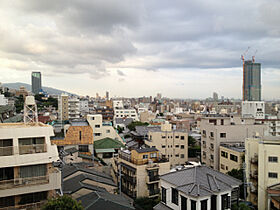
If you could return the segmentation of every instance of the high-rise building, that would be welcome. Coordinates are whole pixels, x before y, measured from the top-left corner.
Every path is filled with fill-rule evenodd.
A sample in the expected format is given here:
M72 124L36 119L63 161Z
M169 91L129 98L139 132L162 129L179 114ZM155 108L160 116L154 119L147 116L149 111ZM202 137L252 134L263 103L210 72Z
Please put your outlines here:
M214 101L218 101L218 93L214 92L213 93L213 99Z
M243 101L260 101L261 99L261 64L259 63L254 63L253 61L249 60L248 60L244 62L243 77Z
M32 91L34 94L38 94L41 90L42 89L41 80L41 72L32 72Z
M106 99L109 100L109 93L110 92L106 91Z

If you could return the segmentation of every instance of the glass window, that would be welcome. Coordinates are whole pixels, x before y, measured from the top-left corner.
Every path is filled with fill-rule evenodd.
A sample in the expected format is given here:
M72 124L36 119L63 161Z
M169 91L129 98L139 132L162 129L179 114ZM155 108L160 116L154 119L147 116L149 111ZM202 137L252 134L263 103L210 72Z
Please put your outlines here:
M187 210L187 198L186 198L183 196L181 196L181 210Z
M143 155L143 159L148 159L148 155L146 154L147 155Z
M183 136L182 135L180 139L183 140L186 138Z
M181 149L184 149L184 145L181 145Z
M269 156L268 159L269 162L277 163L278 161L278 157L273 156Z
M230 160L237 162L238 162L238 157L236 155L230 154Z
M176 189L172 188L171 187L172 191L172 203L175 203L173 204L178 205L178 191Z
M202 200L201 203L201 210L207 210L207 201L209 200L205 199L207 200Z
M79 152L89 152L89 149L88 145L79 145Z
M15 196L10 196L8 197L1 197L0 200L0 208L10 207L15 206ZM12 207L11 209L13 209Z
M268 175L269 178L278 178L278 174L274 172L269 172Z
M191 210L196 210L196 201L192 200L191 201Z
M184 154L181 154L181 158L184 158Z
M152 158L156 158L157 157L157 153L151 153L150 156Z
M220 138L226 138L226 133L220 133Z
M166 189L162 187L161 186L162 190L162 195L161 193L162 197L162 202L165 203L166 203Z
M42 165L38 165L22 166L20 168L20 176L21 178L34 177L46 176L47 171L47 167L46 164L40 164Z
M221 151L221 156L227 158L228 158L228 153L224 151Z
M9 167L5 168L0 168L0 181L5 180L9 180L14 179L14 168L12 167Z

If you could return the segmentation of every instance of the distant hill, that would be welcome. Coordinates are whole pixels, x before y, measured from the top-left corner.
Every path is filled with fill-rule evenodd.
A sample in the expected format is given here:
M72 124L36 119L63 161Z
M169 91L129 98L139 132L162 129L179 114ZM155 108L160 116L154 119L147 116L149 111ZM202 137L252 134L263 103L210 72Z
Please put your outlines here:
M10 89L18 89L22 86L24 86L27 90L31 91L31 85L29 84L17 82L18 83L4 83L3 86L8 87ZM63 93L67 93L69 95L75 95L77 94L70 93L66 91L61 90L49 87L42 87L43 90L48 93L51 94L59 95Z

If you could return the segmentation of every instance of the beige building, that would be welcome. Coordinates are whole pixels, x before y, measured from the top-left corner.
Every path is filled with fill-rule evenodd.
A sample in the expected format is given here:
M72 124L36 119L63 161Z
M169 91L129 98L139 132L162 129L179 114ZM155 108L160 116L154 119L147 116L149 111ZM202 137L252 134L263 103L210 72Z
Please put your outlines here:
M93 130L94 141L97 141L105 138L109 138L118 140L124 143L123 139L121 138L110 122L103 122L103 119L101 114L98 114L94 115L87 115L87 121Z
M178 165L185 165L188 160L188 134L186 130L184 130L172 129L172 125L170 124L166 121L166 122L162 124L160 128L156 128L148 132L148 140L144 141L146 142L144 143L150 147L154 147L158 149L164 158L170 159L169 160L172 167Z
M114 158L112 162L113 176L119 181L119 170L121 170L121 191L132 198L141 197L158 197L160 193L159 176L169 172L170 170L170 164L168 160L164 158L160 157L159 151L155 148L143 148L130 151L128 150L123 150L119 153L119 157Z
M244 142L236 142L232 143L228 142L229 143L221 143L220 146L220 166L219 171L223 173L226 173L234 169L236 169L238 170L242 168L242 165L244 161L245 156L245 147Z
M201 119L200 127L201 131L201 158L202 162L208 166L213 168L219 170L220 163L219 158L220 157L219 152L220 143L231 142L244 142L246 138L252 137L258 132L260 136L264 136L265 131L267 127L267 125L255 124L255 118L241 118L240 116L226 115L210 115L202 118Z
M56 190L61 189L61 172L56 168L54 168L52 163L58 161L58 152L56 146L51 144L50 140L50 136L54 136L53 129L51 126L40 123L36 124L12 123L4 123L0 125L0 204L0 208L13 209L13 208L38 209L47 199L56 195Z
M154 113L150 111L144 111L139 113L141 123L142 122L148 122L148 123L154 119L156 118L156 113Z
M68 103L68 95L64 94L61 94L61 96L59 96L58 101L58 119L62 121L69 120Z
M258 206L258 209L266 210L270 210L270 201L268 198L267 191L269 187L280 182L280 166L279 162L280 158L280 138L278 137L268 136L270 137L258 137L250 138L246 139L245 144L246 154L245 152L246 173L247 183L249 183L247 200Z

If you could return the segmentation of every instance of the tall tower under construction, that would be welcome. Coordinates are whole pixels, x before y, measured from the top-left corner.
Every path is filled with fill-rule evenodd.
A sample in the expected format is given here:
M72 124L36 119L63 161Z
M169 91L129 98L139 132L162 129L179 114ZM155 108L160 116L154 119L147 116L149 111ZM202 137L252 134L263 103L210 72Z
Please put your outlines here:
M255 64L254 59L250 60L248 60L244 62L243 67L243 101L261 101L261 65L260 63L256 63Z

